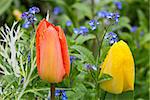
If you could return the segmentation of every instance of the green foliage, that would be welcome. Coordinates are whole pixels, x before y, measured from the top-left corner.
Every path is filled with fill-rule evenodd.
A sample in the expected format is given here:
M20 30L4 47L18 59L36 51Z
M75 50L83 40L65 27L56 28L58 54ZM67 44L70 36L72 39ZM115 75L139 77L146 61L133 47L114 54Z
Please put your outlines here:
M19 10L23 12L30 7L35 5L40 7L41 13L37 17L38 22L45 17L45 13L49 10L50 17L49 21L57 25L60 25L64 30L66 34L69 51L70 56L75 56L76 58L71 64L70 76L65 78L62 82L56 85L58 90L66 90L68 100L134 100L148 100L149 90L150 90L149 85L150 70L149 69L150 65L149 61L150 37L148 18L149 17L148 10L148 0L120 0L122 3L122 10L117 10L112 0L93 0L95 2L92 6L92 0L50 0L45 1L41 0L37 1L33 0L27 0L23 1L15 0L0 0L0 21L2 25L0 32L0 100L17 100L25 100L27 99L32 100L36 99L41 100L46 99L49 95L49 90L50 84L40 79L37 73L36 64L35 31L33 31L31 27L28 29L22 29L22 21L14 22L15 17L12 12L15 9ZM98 25L96 30L92 31L87 23L92 19L97 19L97 12L101 10L105 10L111 12L116 11L120 13L119 23L110 26L106 33L113 31L118 34L119 40L124 40L129 46L132 52L134 58L135 64L135 88L134 92L125 92L121 94L117 95L111 94L101 90L99 86L101 82L113 79L110 75L104 74L99 78L100 66L103 62L110 48L109 42L107 39L101 40L108 25L106 25L106 19L97 20L101 23ZM81 26L85 26L89 28L88 34L83 36L82 35L78 35L73 32L73 28L78 28ZM61 7L62 13L55 15L53 13L53 9L57 6ZM96 70L90 70L85 67L86 64L95 65ZM66 26L66 21L71 20L73 24L70 26ZM135 32L131 32L132 26L137 26L137 30ZM30 61L28 61L28 55L30 55ZM98 49L100 45L101 44L100 50ZM5 22L8 25L4 25ZM56 98L59 100L61 98ZM97 54L100 52L100 55Z
M0 5L0 15L2 15L10 6L13 0L1 0Z

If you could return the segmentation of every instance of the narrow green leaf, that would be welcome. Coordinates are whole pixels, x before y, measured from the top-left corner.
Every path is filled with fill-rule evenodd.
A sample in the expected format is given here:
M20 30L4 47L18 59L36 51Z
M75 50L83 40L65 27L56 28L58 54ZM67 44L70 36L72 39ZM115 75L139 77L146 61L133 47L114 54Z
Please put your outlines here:
M95 35L91 34L89 34L85 36L80 35L76 40L76 44L82 44L87 41L91 39L95 39L96 38Z
M106 81L113 79L111 78L113 77L107 74L102 74L102 76L100 77L98 82L100 83Z
M82 59L80 60L90 63L95 64L95 60L93 59L95 59L92 52L86 48L82 46L77 45L73 45L72 47L71 45L71 49L73 49L77 51L81 54L81 58L78 59Z

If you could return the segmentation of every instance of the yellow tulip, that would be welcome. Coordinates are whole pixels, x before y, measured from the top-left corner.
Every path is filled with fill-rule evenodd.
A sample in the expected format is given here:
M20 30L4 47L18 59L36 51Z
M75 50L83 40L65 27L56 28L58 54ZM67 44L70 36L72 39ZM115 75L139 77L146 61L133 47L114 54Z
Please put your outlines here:
M125 42L121 40L122 41L116 42L118 43L113 44L108 53L108 54L105 59L102 65L101 74L100 72L100 76L101 78L102 74L107 74L113 77L111 78L113 79L109 80L103 81L100 85L101 88L106 91L115 94L119 94L125 91L134 90L134 73L135 75L134 66L134 62L132 54L128 46Z

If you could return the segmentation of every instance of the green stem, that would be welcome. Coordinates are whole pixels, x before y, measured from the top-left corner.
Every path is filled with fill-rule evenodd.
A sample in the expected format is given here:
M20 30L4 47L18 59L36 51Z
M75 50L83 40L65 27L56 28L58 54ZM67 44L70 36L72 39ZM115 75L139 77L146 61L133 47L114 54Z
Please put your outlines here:
M92 18L94 18L94 7L95 5L94 0L91 0L91 6Z
M55 100L55 87L54 83L51 83L51 89L50 87L51 95L51 100Z

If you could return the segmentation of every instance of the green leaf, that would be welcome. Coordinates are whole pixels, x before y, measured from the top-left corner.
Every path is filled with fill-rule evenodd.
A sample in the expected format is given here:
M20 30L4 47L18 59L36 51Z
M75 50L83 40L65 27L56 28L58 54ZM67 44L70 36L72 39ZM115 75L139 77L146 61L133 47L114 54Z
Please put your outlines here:
M12 2L12 0L1 0L0 3L0 15L1 15L8 9Z
M96 38L95 35L91 34L89 34L85 36L80 35L76 40L76 44L82 44L87 41L91 39L95 39Z
M98 82L100 83L106 81L111 80L113 77L107 74L102 74L101 77L100 77Z
M78 11L77 10L78 14L77 16L81 19L85 17L83 16L86 16L90 18L91 20L92 16L92 13L90 8L89 5L88 5L84 3L80 4L82 3L76 3L71 7L77 9Z
M134 95L133 91L128 91L130 92L124 92L121 94L115 94L107 93L105 99L106 100L134 100Z
M71 49L73 49L77 51L82 55L79 57L82 57L78 59L80 59L84 62L89 62L87 63L95 64L95 60L93 59L95 59L92 52L86 48L82 46L77 45L73 45L72 47L71 45Z

